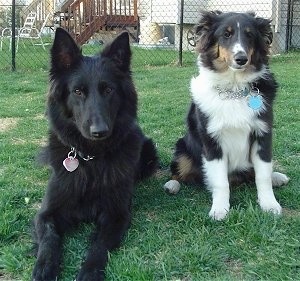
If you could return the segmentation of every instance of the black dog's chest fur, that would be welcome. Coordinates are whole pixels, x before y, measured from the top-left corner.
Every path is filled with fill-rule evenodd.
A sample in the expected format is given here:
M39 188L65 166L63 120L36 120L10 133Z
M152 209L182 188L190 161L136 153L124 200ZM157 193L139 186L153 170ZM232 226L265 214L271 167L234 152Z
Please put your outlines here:
M55 208L61 210L67 220L82 221L94 221L99 215L107 197L118 206L123 196L131 196L133 192L133 188L131 188L138 177L136 173L138 167L140 151L142 143L140 138L135 137L135 134L128 134L127 138L118 146L109 148L106 144L93 149L95 153L92 160L87 161L77 154L76 158L79 160L79 167L73 172L68 172L65 168L62 163L70 151L68 147L63 146L55 134L52 134L49 145L43 153L44 161L48 163L53 168L58 186L63 183L63 187L56 190L61 206L57 205L57 199L54 195L55 202L48 202ZM121 186L123 181L131 183L130 188ZM113 187L119 186L116 193Z

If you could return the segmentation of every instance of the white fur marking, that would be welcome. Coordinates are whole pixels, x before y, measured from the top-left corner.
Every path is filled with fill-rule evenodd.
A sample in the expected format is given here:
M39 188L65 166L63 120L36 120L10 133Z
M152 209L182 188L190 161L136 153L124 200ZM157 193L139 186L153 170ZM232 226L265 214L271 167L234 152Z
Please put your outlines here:
M209 213L210 217L216 220L221 220L225 218L229 210L230 206L229 200L230 194L228 178L227 171L227 164L226 166L227 161L225 159L208 161L203 157L204 171L206 176L206 180L208 187L211 191L213 200L211 209Z
M228 171L230 172L237 169L241 170L249 168L251 165L249 162L249 135L253 132L258 135L268 131L267 124L258 118L259 113L265 110L264 104L261 109L255 111L248 106L246 98L232 99L222 99L214 86L218 86L233 90L242 89L248 86L248 82L240 83L240 74L233 77L228 73L216 74L203 68L200 75L191 81L191 89L193 101L208 117L208 123L207 130L219 143L225 156L228 158ZM235 84L231 85L234 78L237 80ZM219 85L223 82L225 85Z
M265 211L271 212L275 214L281 214L282 210L281 206L277 201L274 195L272 187L272 162L265 162L261 160L258 154L259 147L257 143L254 143L251 153L251 157L253 164L255 172L255 179L258 195L258 201L261 208Z
M242 45L240 33L241 32L240 29L240 25L238 21L237 23L237 32L238 38L237 43L235 43L232 49L232 51L234 55L238 53L239 52L241 52L246 53L246 52L243 46Z
M243 129L236 130L238 129L225 129L220 132L218 136L218 140L221 146L224 155L228 160L228 172L231 172L237 169L240 170L246 170L251 166L249 162L249 137L250 131L248 127L243 130Z
M240 52L246 53L245 49L243 47L240 42L239 40L238 43L234 44L232 50L232 51L234 55Z

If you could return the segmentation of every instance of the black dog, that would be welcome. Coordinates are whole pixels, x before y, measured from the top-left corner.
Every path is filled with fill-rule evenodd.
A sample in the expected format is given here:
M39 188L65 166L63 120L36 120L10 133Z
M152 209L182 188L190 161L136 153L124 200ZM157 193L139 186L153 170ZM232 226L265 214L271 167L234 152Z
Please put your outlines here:
M157 164L156 150L151 140L145 137L136 122L137 108L137 95L131 78L130 65L131 55L128 32L121 33L110 45L106 46L101 55L90 57L84 56L70 35L62 29L58 27L51 52L52 58L50 76L50 87L47 112L50 123L49 143L42 154L42 159L52 167L52 175L40 210L35 219L35 230L37 246L37 259L33 272L32 280L56 280L59 274L62 251L62 241L64 233L81 222L95 222L96 231L89 251L76 280L81 281L98 281L104 279L104 272L108 257L108 252L118 247L130 224L131 216L131 201L135 182L150 175L156 170Z

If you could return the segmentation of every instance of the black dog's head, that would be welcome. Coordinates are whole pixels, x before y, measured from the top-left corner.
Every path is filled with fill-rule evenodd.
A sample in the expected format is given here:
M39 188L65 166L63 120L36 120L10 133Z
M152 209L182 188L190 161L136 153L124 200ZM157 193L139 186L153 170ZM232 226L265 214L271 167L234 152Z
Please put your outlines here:
M59 107L56 111L60 114L59 118L75 125L82 136L87 139L94 140L102 140L110 137L115 129L117 122L122 123L127 118L136 118L136 93L131 79L130 66L131 53L129 42L129 36L127 32L122 33L110 44L106 46L100 55L96 55L91 57L82 55L81 51L71 36L63 28L57 28L54 41L51 51L51 68L50 72L51 84L49 100L50 106ZM51 109L52 119L52 124L56 122L55 110ZM60 124L54 124L57 128Z
M229 68L235 70L259 70L268 60L268 55L273 36L269 20L258 17L253 13L223 13L219 11L213 12L203 12L195 31L198 37L198 49L202 63L213 70L221 71L225 71Z

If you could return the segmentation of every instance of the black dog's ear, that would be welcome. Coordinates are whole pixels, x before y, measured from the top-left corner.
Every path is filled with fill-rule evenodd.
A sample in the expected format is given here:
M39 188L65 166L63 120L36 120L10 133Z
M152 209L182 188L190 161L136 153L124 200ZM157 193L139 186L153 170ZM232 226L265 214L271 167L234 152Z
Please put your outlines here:
M256 17L256 21L258 28L258 29L261 34L263 38L264 43L269 47L273 40L273 34L271 26L271 20L262 18L260 17Z
M197 48L199 52L202 52L207 50L213 43L212 39L213 33L212 27L217 18L222 12L218 11L214 11L206 12L208 11L203 11L202 13L201 11L201 16L199 22L195 27L195 32L198 38L197 43Z
M101 54L102 56L107 57L113 60L120 69L125 72L129 70L130 68L131 53L129 41L129 36L128 32L124 31L113 40L110 44L105 47Z
M57 28L56 31L53 45L51 49L52 67L53 67L58 70L65 70L73 66L79 61L82 56L80 48L79 48L74 40L69 33L62 28Z

